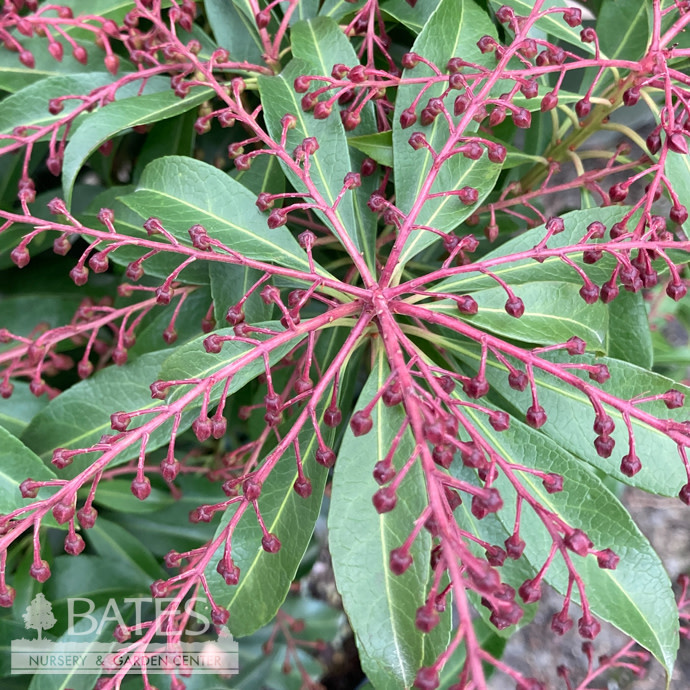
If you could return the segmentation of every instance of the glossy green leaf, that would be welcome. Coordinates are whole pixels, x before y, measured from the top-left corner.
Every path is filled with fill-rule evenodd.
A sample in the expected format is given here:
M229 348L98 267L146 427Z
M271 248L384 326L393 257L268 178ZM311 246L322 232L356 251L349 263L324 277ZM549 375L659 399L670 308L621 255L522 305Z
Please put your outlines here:
M101 645L109 642L115 645L112 635L116 625L116 620L105 621L94 633L89 632L94 622L89 617L75 618L74 627L69 629L54 642L56 650L61 650L71 643L77 643L79 647L79 654L101 652ZM29 690L90 690L101 675L100 671L86 673L76 665L69 671L65 673L36 673L28 686ZM91 614L96 620L100 620L107 612L107 608L100 608Z
M365 3L365 0L356 0L354 3L349 0L325 0L320 10L319 14L323 16L328 16L333 18L336 20L340 20L349 15L362 8Z
M53 449L60 447L73 449L89 447L98 442L102 435L112 433L109 415L115 412L151 409L161 404L161 400L152 400L149 385L153 381L157 380L160 366L169 355L167 350L144 355L120 367L107 367L90 378L76 384L51 401L32 421L22 434L22 440L46 463L50 462ZM87 454L75 457L71 465L60 471L60 478L72 478L91 464L94 456ZM163 444L170 438L171 423L166 423L151 434L147 447L150 451ZM135 443L114 459L111 466L125 462L139 453L139 443ZM136 428L146 421L147 416L133 418L130 428Z
M312 19L318 16L320 0L301 0L297 5L290 19L290 24L292 25L299 21ZM292 39L294 49L296 42L293 34Z
M346 430L335 466L329 518L329 543L337 585L349 620L355 633L363 669L377 688L409 688L424 657L425 636L414 627L415 611L425 602L429 565L430 538L423 530L410 548L414 563L403 575L395 576L389 568L389 551L402 545L427 502L421 468L416 464L403 481L397 493L398 501L395 510L385 514L378 514L372 503L372 496L379 488L372 475L374 464L385 457L404 418L402 408L387 408L379 401L372 410L373 429L365 436L355 437L350 428ZM360 395L358 407L362 407L373 398L388 376L388 368L380 351L375 365ZM408 431L402 438L394 463L399 469L415 448L412 435Z
M99 515L93 527L85 532L85 538L96 553L102 557L114 559L121 564L127 564L130 574L130 581L147 588L153 580L165 577L165 571L159 563L151 554L149 550L140 542L136 536L118 524Z
M564 477L563 492L549 494L538 477L523 472L515 474L531 496L570 525L583 529L598 549L611 548L621 557L616 570L600 569L593 554L583 559L573 554L572 559L585 584L587 598L595 615L610 622L652 652L670 674L678 647L677 610L669 578L658 556L622 505L594 474L583 468L581 462L562 449L560 444L516 420L512 420L510 429L500 433L493 430L484 415L470 408L464 408L474 425L507 462L535 468L543 472L556 472ZM527 544L523 555L537 571L549 555L552 538L535 512L524 506L521 515L521 535ZM514 518L515 492L507 478L501 473L494 485L501 493L506 507L498 514L506 528L512 530ZM565 594L568 579L565 564L557 556L547 572L546 579L560 593Z
M119 513L117 517L118 524L133 533L151 552L156 558L162 558L172 549L182 552L198 548L211 539L219 521L214 519L209 523L190 523L188 514L200 505L208 502L211 483L206 476L178 475L175 484L183 494L173 504L154 513L146 514Z
M216 570L218 559L222 557L224 546L220 547L205 572L212 595L217 604L227 607L230 611L229 628L233 635L246 637L271 621L284 601L303 555L307 548L320 511L328 470L317 463L314 456L318 446L318 439L308 422L298 435L304 473L312 482L312 494L306 499L299 497L293 486L298 477L297 462L293 446L282 456L263 483L258 505L267 530L278 537L282 546L276 554L268 554L261 546L262 532L251 505L240 520L232 535L232 556L241 573L237 586L227 586ZM216 536L220 534L236 511L237 503L226 510ZM332 432L326 428L325 441L329 442ZM316 416L321 420L325 404Z
M230 174L233 178L258 196L262 192L268 192L274 194L278 194L284 192L285 188L285 177L275 156L264 155L257 158L253 161L249 170L239 170L235 168ZM274 205L281 206L282 199L277 199Z
M455 155L444 161L430 191L436 194L469 186L477 189L479 195L476 205L464 205L457 196L449 195L424 200L423 206L419 206L421 188L426 182L434 161L429 149L423 148L415 151L408 143L412 132L421 131L436 152L441 153L449 139L448 121L442 116L437 117L431 125L423 126L418 122L412 127L404 130L400 124L401 113L408 108L420 91L421 85L412 84L399 87L393 122L393 147L396 194L396 204L405 215L415 210L414 219L415 224L430 226L442 231L450 231L468 217L492 189L502 166L490 162L485 155L473 162L461 155ZM480 64L491 64L476 46L476 34L495 35L494 27L487 14L472 2L461 0L442 0L413 45L412 51L444 68L450 58L456 56ZM440 239L438 235L429 231L418 229L411 232L400 258L400 267L431 243ZM418 112L430 98L439 97L444 91L446 84L439 83L425 90ZM420 78L434 73L421 62L413 69L404 71L403 78ZM471 120L463 134L468 135L476 131L478 125ZM452 111L452 95L446 99L446 107ZM460 118L453 118L455 124Z
M0 427L3 427L13 435L20 436L23 431L33 417L41 411L47 403L47 396L36 397L30 392L28 383L21 381L13 381L14 391L9 399L0 398Z
M382 12L404 25L414 33L419 34L428 20L439 4L440 0L428 0L425 2L418 2L412 7L410 3L405 0L389 0L381 5Z
M595 50L594 45L590 43L583 43L580 38L581 27L571 27L564 21L562 13L550 13L540 18L535 24L535 28L578 47L586 53L594 54ZM528 17L534 8L534 3L530 0L490 0L490 4L494 11L504 5L508 6L514 9L516 15ZM540 7L541 11L556 7L560 8L566 6L561 0L545 0Z
M114 478L114 479L100 481L95 499L97 506L112 510L134 514L143 514L162 510L176 502L170 491L153 486L150 494L145 501L141 501L131 493L131 479Z
M690 156L668 150L665 163L665 172L673 186L674 190L678 196L680 203L690 210ZM684 227L688 228L687 220Z
M195 224L203 225L211 237L249 258L272 262L309 272L309 265L305 253L286 227L268 228L265 215L256 208L256 196L233 178L211 165L186 157L171 156L155 160L145 169L135 193L123 196L120 200L144 219L152 216L157 217L171 234L185 243L190 243L188 229Z
M609 319L608 356L625 361L646 369L652 368L654 354L648 316L644 296L640 293L634 293L623 290L614 301L608 304Z
M226 0L205 0L204 9L214 35L219 46L229 51L232 60L240 61L246 61L252 64L263 65L263 60L262 56L264 51L253 18L245 13L238 10L234 3Z
M24 89L34 83L52 77L71 74L89 73L99 69L104 69L102 61L105 55L102 49L87 41L76 41L79 45L87 51L87 64L83 64L76 60L72 55L71 49L65 49L62 61L56 62L47 49L47 41L43 38L26 38L22 37L22 46L34 55L35 65L33 69L28 69L18 61L18 53L7 50L0 51L0 89L6 91L14 93Z
M229 264L210 264L209 270L215 317L217 324L224 324L228 308L237 304L246 294L262 277L263 273L255 269ZM269 320L273 311L273 305L268 305L260 298L260 288L253 291L243 305L245 319L248 323L252 323Z
M296 24L292 30L293 53L294 57L310 62L315 68L314 74L330 75L335 63L351 66L359 64L359 59L353 47L340 26L331 18L322 16L309 21ZM357 240L369 267L373 273L376 265L376 237L377 221L367 205L370 197L377 190L379 183L378 174L361 178L361 186L352 190L354 215ZM349 144L355 136L365 137L378 135L378 129L373 105L370 100L360 111L361 122L355 130L345 133ZM344 159L350 170L358 172L365 156L357 151L349 151L349 158ZM345 151L339 151L339 157L344 156ZM335 113L330 117L337 118Z
M582 285L582 278L557 256L547 257L540 263L530 259L507 260L511 255L530 250L545 237L545 229L542 225L518 236L485 255L482 259L482 265L512 286L520 285L535 281L566 281ZM551 237L546 245L550 250L579 243L586 233L588 225L594 221L600 221L609 228L623 216L626 210L619 207L600 208L572 211L561 216L565 225L564 231ZM464 293L495 287L496 283L490 276L469 270L446 279L437 284L434 289L440 292ZM571 254L570 258L585 270L594 282L601 284L608 279L615 264L614 260L605 255L597 264L589 265L583 263L581 254Z
M598 301L591 305L586 304L579 294L579 288L576 284L564 282L535 282L521 285L514 293L524 301L525 313L518 319L507 314L505 307L507 296L504 289L499 287L471 293L479 308L477 314L472 316L460 315L455 302L451 300L430 303L427 307L433 311L461 317L473 325L498 335L540 345L550 345L563 343L573 336L582 337L590 350L602 353L606 351L606 340L608 325L608 311L606 305Z
M348 145L367 155L381 165L388 167L393 167L392 133L389 131L365 135L348 137Z
M232 340L224 342L220 353L207 353L203 346L203 340L208 336L202 335L174 351L164 362L159 375L160 380L182 380L207 378L227 367L235 365L235 372L228 390L230 394L235 392L265 371L265 367L263 357L254 353L256 346L250 343ZM281 343L273 347L268 355L272 365L294 348L301 338L286 332L287 337L283 338ZM189 385L175 386L167 397L168 403L177 400L189 390ZM224 387L224 380L212 387L210 399L213 403L218 400ZM277 321L256 324L263 328L280 332L284 329ZM234 336L234 328L224 328L213 332L219 336ZM260 333L255 333L251 336L258 341L265 340L270 336ZM196 403L190 403L190 409L201 404L201 399Z
M46 127L58 121L77 108L81 101L69 99L64 102L63 112L53 116L48 109L48 100L69 94L87 94L95 89L112 83L116 79L110 73L104 72L92 72L76 75L61 75L47 78L23 88L0 102L0 134L10 134L17 126Z
M604 459L597 454L593 444L595 437L592 427L595 415L588 397L582 392L535 367L534 372L540 406L545 409L548 418L541 430L567 450L598 469L629 485L660 495L677 496L680 489L688 480L674 442L662 432L646 423L630 417L635 439L635 449L643 468L631 478L620 473L621 458L628 453L628 434L621 414L608 406L603 405L617 427L611 435L616 444L611 457ZM612 377L601 386L604 391L623 399L661 394L672 388L679 390L690 400L690 389L660 375L646 371L629 363L609 358L587 355L571 357L557 352L543 353L539 357L556 362L581 362L606 364ZM494 392L500 394L512 406L523 413L532 402L529 388L522 392L513 390L508 384L506 367L489 357L486 368L486 376ZM443 338L442 345L460 356L463 361L476 370L480 359L480 348L455 339ZM668 410L661 401L642 404L639 408L662 419L686 420L687 413L684 409ZM594 385L584 373L582 378ZM568 369L570 373L577 374L578 370Z
M72 294L64 294L55 290L52 295L47 284L43 286L46 292L37 292L33 294L19 294L15 296L4 296L0 301L0 323L13 334L22 337L28 337L37 327L41 326L49 329L69 324L83 297ZM19 346L15 340L0 344L0 352L11 351Z
M616 0L612 2L604 2L597 17L596 28L601 50L610 60L638 60L644 55L649 41L653 19L651 0Z
M68 207L71 202L73 186L79 171L92 153L103 143L125 130L135 126L157 122L188 111L209 98L212 88L200 87L191 90L189 95L182 100L169 90L163 92L137 96L117 101L101 109L88 118L74 133L65 149L62 173L63 194Z
M130 360L143 354L153 352L167 348L170 354L177 348L198 337L201 332L201 321L206 312L211 301L211 295L209 289L205 287L201 287L187 295L182 307L180 307L181 294L176 292L170 304L153 310L143 318L137 330L135 345L128 350ZM173 348L165 342L163 336L164 331L168 328L174 317L174 330L177 337ZM175 311L180 308L175 317Z
M114 211L114 224L117 232L135 238L160 239L162 248L168 244L161 236L148 237L143 227L144 219L120 201L119 198L133 193L134 186L113 187L98 195L86 212L77 215L78 219L84 224L92 228L102 228L96 216L101 208L108 208ZM161 279L165 278L180 265L185 258L175 253L163 251L147 259L141 264L145 274ZM182 283L201 284L209 284L208 266L206 262L197 261L188 266L178 274L178 281ZM109 253L109 258L113 263L126 266L131 262L142 257L149 250L137 246L135 241Z
M89 598L98 606L102 603L106 603L108 598L121 598L136 595L150 597L150 580L142 576L139 582L132 579L131 562L118 560L110 555L81 554L79 558L67 555L56 556L53 576L44 587L45 596L53 603L70 598Z
M332 206L341 190L345 176L351 169L347 148L347 140L341 120L335 113L326 119L316 120L311 112L303 112L301 105L301 96L294 91L293 82L298 75L315 73L312 63L294 59L279 76L258 78L268 130L274 140L280 140L282 127L279 120L286 114L293 114L297 120L296 127L287 132L286 149L291 151L307 137L316 137L320 148L310 157L310 176L313 184L328 205ZM358 250L362 250L362 240L358 233L352 194L348 191L339 203L335 212L338 226L331 229L343 241L345 234ZM294 169L281 161L285 174L299 193L307 193L306 186ZM330 222L320 210L319 215L330 227Z
M54 479L56 475L44 465L40 458L4 427L0 427L0 513L4 514L9 513L31 501L31 499L23 499L19 490L20 483L29 478L39 481Z
M338 63L351 67L359 63L356 53L350 42L336 22L329 17L322 16L308 21L300 22L293 27L291 37L294 44L293 49L294 57L306 61L319 68L321 74L330 75L333 66Z

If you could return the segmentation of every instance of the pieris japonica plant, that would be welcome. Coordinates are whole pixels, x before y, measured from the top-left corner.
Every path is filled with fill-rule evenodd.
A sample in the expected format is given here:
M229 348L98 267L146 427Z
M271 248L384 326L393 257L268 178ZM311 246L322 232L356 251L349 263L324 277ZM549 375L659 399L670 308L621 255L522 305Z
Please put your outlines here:
M641 675L654 657L670 676L688 615L685 588L678 606L664 565L618 499L621 483L690 504L690 425L685 408L686 388L654 368L649 312L681 310L687 293L690 103L689 0L416 0L3 0L0 21L0 507L0 599L3 643L22 635L22 612L38 592L54 603L58 624L44 634L56 642L75 639L62 614L70 597L123 604L97 639L121 644L101 675L41 676L13 687L99 688L322 687L326 647L351 629L368 688L487 688L494 672L522 690L547 687L541 668L527 674L500 661L505 639L532 618L547 587L563 601L550 626L553 636L568 634L589 659L585 675L559 669L564 688L597 688L617 668ZM174 647L188 640L203 617L240 641L240 675L223 682L182 667L154 677L143 662L161 635ZM341 606L330 607L308 587L326 542ZM622 649L596 651L602 620L631 638ZM152 605L125 615L125 602L149 594Z

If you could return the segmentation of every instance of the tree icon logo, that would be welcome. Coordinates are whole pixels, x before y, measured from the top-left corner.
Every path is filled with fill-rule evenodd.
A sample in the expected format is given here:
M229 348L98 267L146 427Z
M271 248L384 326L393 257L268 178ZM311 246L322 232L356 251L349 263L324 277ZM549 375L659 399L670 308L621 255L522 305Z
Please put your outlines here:
M42 630L46 630L51 628L55 625L57 621L52 612L52 605L45 597L43 593L38 593L31 602L22 616L25 622L26 629L35 629L38 633L38 640L42 639L41 634Z

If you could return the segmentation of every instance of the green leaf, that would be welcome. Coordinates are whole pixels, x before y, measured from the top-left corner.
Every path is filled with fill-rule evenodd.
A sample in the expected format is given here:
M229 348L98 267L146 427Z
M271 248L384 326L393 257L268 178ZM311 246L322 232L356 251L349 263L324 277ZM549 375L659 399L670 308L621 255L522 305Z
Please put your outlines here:
M524 251L529 251L545 237L545 226L541 225L518 236L485 255L482 259L483 266L512 286L538 281L565 281L582 285L582 280L576 271L555 256L545 258L543 262L538 263L532 259L510 260L506 258ZM600 221L608 227L620 219L626 210L619 207L600 208L572 211L561 216L565 225L564 231L551 237L546 245L550 250L579 243L586 233L587 226L594 221ZM496 283L490 276L474 271L468 271L448 278L437 284L434 289L440 292L465 293L495 287ZM610 257L604 256L597 264L589 265L583 263L581 255L571 254L570 258L578 265L582 267L594 282L601 284L609 278L615 263Z
M595 435L592 429L595 415L589 398L583 393L553 376L534 367L534 375L540 404L546 411L548 418L541 430L568 451L605 473L625 483L659 495L677 496L680 489L688 480L675 443L666 434L644 422L630 417L635 439L635 449L643 468L631 478L620 473L621 458L628 452L628 433L620 413L606 405L605 409L617 426L611 435L616 444L613 454L608 460L597 455L593 443ZM661 394L672 388L679 390L689 397L690 389L667 378L622 361L609 358L587 355L571 357L557 352L540 353L541 358L554 362L606 364L612 378L602 385L603 390L622 399L631 399L642 394L646 397ZM521 392L513 390L508 384L506 367L488 357L486 364L486 376L493 391L499 394L517 410L525 410L532 403L529 388ZM454 337L442 339L442 346L458 354L464 362L476 369L480 359L480 350L473 344L467 344ZM662 402L656 401L642 404L639 408L662 419L684 420L688 414L682 409L668 410ZM586 374L581 377L593 386ZM514 366L523 367L508 358ZM571 373L578 374L578 370L570 369Z
M335 20L325 16L322 16L311 20L298 23L292 29L291 37L293 44L293 54L295 58L309 62L319 69L319 73L323 75L329 75L334 65L340 63L351 67L360 63L352 45Z
M205 0L204 9L214 35L219 46L229 51L232 60L239 61L246 61L252 64L260 65L264 63L262 55L264 51L253 18L238 10L234 3L226 0Z
M97 88L113 83L116 78L106 72L89 72L82 74L50 77L25 87L0 102L0 134L11 134L16 127L46 127L60 120L81 105L81 101L77 99L65 99L62 112L53 116L48 110L48 103L50 99L70 94L87 94Z
M131 493L131 480L115 478L106 481L102 480L99 484L95 499L96 505L113 510L133 514L143 514L162 510L176 503L169 490L161 489L153 486L150 495L142 502Z
M634 293L623 290L615 300L608 304L609 320L608 356L625 361L646 369L651 369L654 355L647 311L642 293Z
M101 62L104 56L104 52L90 41L77 41L75 42L87 51L87 64L83 64L76 60L72 55L71 49L65 49L63 60L57 63L47 50L47 43L45 38L22 38L22 45L24 49L29 51L34 55L35 67L29 70L19 62L18 53L7 50L0 51L0 89L9 92L17 92L36 82L61 75L71 74L90 73L102 66Z
M98 195L86 212L76 215L84 225L94 228L102 227L97 218L98 211L104 207L113 210L115 217L114 224L117 232L135 238L159 239L156 236L149 238L143 228L143 219L119 200L121 196L133 193L134 187L127 186L123 187L113 187ZM164 279L177 269L185 258L175 253L163 251L147 259L141 264L145 274L158 278ZM209 271L207 262L197 261L185 268L178 276L177 280L182 283L209 284ZM109 252L109 258L114 263L125 266L147 253L148 249L138 247L136 241ZM170 244L161 238L161 247L164 248Z
M113 558L111 554L107 556L87 554L83 554L78 558L66 555L58 556L55 560L53 575L44 587L45 596L53 603L70 598L89 598L98 606L112 598L137 595L150 596L150 579L142 577L138 585L131 577L131 562Z
M148 588L151 582L161 578L167 577L163 568L144 545L131 533L122 526L99 515L93 527L86 531L85 536L90 546L102 557L111 559L122 565L127 565L130 572L129 580L130 586L135 587L139 586Z
M300 0L295 10L290 19L290 24L292 25L296 22L303 20L308 20L317 16L319 12L319 8L320 0ZM296 42L292 35L293 47Z
M169 90L163 92L137 96L120 100L110 104L92 115L76 130L65 149L62 173L63 194L68 207L71 203L73 185L80 170L91 154L103 143L121 132L134 126L152 123L167 119L190 110L210 97L212 89L205 87L191 89L188 96L182 99Z
M112 636L116 623L115 619L104 622L94 633L89 632L94 622L89 617L77 618L75 625L57 639L54 643L55 649L60 650L71 643L79 643L79 654L101 653L101 644L111 642L115 645ZM36 673L28 686L29 690L90 690L101 675L101 671L86 673L76 665L68 673ZM107 609L99 609L90 614L99 621Z
M446 84L441 82L427 89L427 84L412 84L399 87L393 123L393 150L397 205L403 213L409 214L419 201L422 187L430 174L434 160L429 149L423 148L415 151L409 144L411 132L422 131L435 152L441 153L449 138L448 123L443 116L437 117L431 125L422 126L419 122L409 129L402 129L400 122L401 113L410 106L422 88L426 89L418 111L425 105L428 99L443 94ZM473 3L462 0L442 0L415 41L411 50L443 68L450 58L456 56L482 65L489 64L486 56L480 53L476 45L476 35L495 35L494 27L487 14ZM454 155L442 163L430 192L438 194L468 186L478 189L479 196L476 204L466 206L453 194L425 200L413 219L416 224L430 226L444 232L451 230L468 217L492 189L502 166L490 162L485 155L473 162L461 155ZM399 261L400 267L431 243L440 239L438 235L427 230L417 229L410 234ZM405 70L402 77L419 79L433 74L430 68L421 63L411 70ZM477 123L470 122L463 133L467 135L477 130ZM448 108L453 109L449 99ZM455 124L460 118L453 118Z
M7 514L35 499L23 499L19 490L19 486L25 479L30 478L38 481L55 479L56 475L47 467L43 463L39 457L22 443L19 439L3 427L0 427L0 513Z
M648 0L616 0L612 2L604 2L597 17L596 28L601 50L610 60L638 60L644 55L649 41L653 21L652 2Z
M674 596L668 576L658 556L625 509L603 483L557 443L514 419L509 430L499 433L493 430L484 415L470 408L463 408L473 424L508 463L530 466L543 472L554 472L564 476L563 492L548 494L539 477L523 472L515 473L521 483L538 502L570 525L585 530L597 549L612 548L621 558L616 570L600 569L593 554L584 558L571 554L574 564L585 583L586 595L594 614L610 622L652 652L670 674L678 646L678 619ZM537 571L548 557L553 540L535 511L522 507L520 533L526 544L524 556ZM506 528L512 531L514 520L515 491L503 473L499 473L499 478L493 485L501 491L505 508L498 514ZM560 593L565 594L568 581L566 565L557 556L547 572L546 579Z
M144 355L120 367L113 366L103 369L90 378L80 382L65 391L55 398L35 417L22 434L23 441L46 463L50 462L53 449L60 447L72 449L87 448L98 442L102 435L112 433L109 415L118 411L144 410L159 406L161 401L151 399L149 384L157 379L160 366L169 355L169 351L160 351ZM73 478L91 464L93 456L86 454L76 456L71 465L60 471L60 478ZM147 447L150 452L170 439L171 421L158 428L151 434ZM136 443L125 450L112 462L111 467L138 455L140 444ZM147 420L146 416L133 418L130 428L136 428Z
M202 287L188 294L185 300L184 305L175 317L175 312L181 304L176 295L169 305L163 306L147 314L141 321L136 334L136 341L133 347L128 350L130 359L150 352L154 352L168 347L163 338L164 331L174 318L174 326L177 337L174 347L180 347L198 336L201 332L200 323L211 301L211 295L209 289ZM175 350L171 348L167 351L171 354Z
M665 172L672 184L674 190L678 196L680 203L690 210L690 156L684 154L680 154L668 149L665 164ZM686 229L690 227L687 222L683 225Z
M250 343L232 340L223 343L221 353L207 353L203 347L203 341L207 336L203 335L178 348L164 362L159 375L160 380L179 380L207 378L235 363L237 367L228 390L229 394L235 392L265 371L265 365L262 355L255 356L256 345ZM269 359L272 365L286 355L301 337L287 332L287 336L282 343L272 348L269 354ZM190 385L181 385L174 388L167 397L168 402L174 402L189 391ZM222 380L212 388L210 399L213 404L219 399L225 384ZM256 324L261 328L280 331L284 328L277 321ZM234 335L233 327L213 331L220 337ZM261 333L253 333L252 338L261 341L276 337ZM201 399L187 406L190 410L201 405Z
M381 11L398 22L404 25L414 33L419 34L422 29L438 6L440 0L426 0L426 2L419 2L413 7L405 0L389 0L380 6Z
M189 521L189 513L200 505L208 502L210 484L208 478L189 475L179 475L175 482L182 494L173 504L152 514L140 514L120 513L117 517L118 524L136 535L139 540L147 547L154 556L161 558L173 549L183 552L198 548L211 539L219 521L215 519L208 523L198 523L194 524Z
M48 402L46 395L38 398L31 393L28 384L22 381L12 381L14 388L12 395L9 399L0 398L0 427L3 427L13 435L20 436L33 417L41 411Z
M526 312L519 319L509 316L505 310L506 292L499 287L471 293L479 307L478 314L471 316L460 315L454 300L445 300L424 305L433 311L461 317L473 325L498 335L525 342L541 345L551 345L563 343L573 336L581 337L587 344L589 349L601 353L606 352L606 340L608 325L608 309L601 301L588 306L580 296L578 286L572 283L560 282L535 282L521 285L515 294L523 300Z
M365 135L348 137L348 145L360 151L380 164L387 167L393 167L392 131L389 131Z
M292 30L293 57L309 61L315 68L315 75L329 75L336 62L350 66L359 65L359 59L352 45L339 25L331 18L323 16L309 21L296 24ZM376 264L376 239L377 221L367 205L370 197L377 189L379 184L378 175L361 178L361 187L352 190L356 223L356 233L360 246L364 251L364 257L370 270L374 273ZM376 136L378 129L373 105L370 100L360 111L361 122L355 130L345 133L349 144L357 133L362 136ZM357 152L349 152L348 169L355 171L360 169L364 156ZM330 117L336 118L335 114Z
M225 547L220 546L205 572L214 601L230 610L229 628L233 635L244 636L251 634L272 620L285 599L302 557L308 546L320 511L328 470L316 462L315 453L318 448L318 440L309 421L299 433L299 443L304 473L312 482L312 494L306 499L299 497L293 486L298 477L296 456L292 445L282 456L263 483L258 505L267 530L278 537L283 547L276 553L268 554L261 546L262 532L251 506L247 509L232 534L232 558L241 571L239 584L228 587L215 569ZM237 503L226 510L216 536L220 534L236 512ZM316 417L321 421L325 405L321 405ZM333 433L326 429L325 440L328 444Z
M594 44L583 43L580 38L580 27L570 27L563 19L563 13L551 13L542 17L534 24L534 28L561 39L579 48L587 53L594 54L595 50ZM514 9L516 15L528 17L534 8L534 3L530 0L490 0L490 4L495 11L504 4ZM545 0L540 7L541 11L556 7L560 8L565 6L562 0Z
M112 20L121 25L124 15L135 7L133 0L61 0L61 5L70 7L74 16L89 15L93 15ZM93 32L83 29L73 25L64 27L65 32L74 37L87 37L93 41ZM162 7L166 7L166 0L163 0Z
M355 438L350 428L346 430L335 467L329 516L329 543L337 585L347 614L356 636L362 666L367 676L377 688L409 688L424 657L425 636L414 625L416 610L425 602L429 572L430 537L424 530L411 545L412 565L403 575L395 576L389 568L389 551L402 545L409 534L413 524L428 503L421 469L416 463L399 487L397 507L390 513L378 514L372 503L372 496L379 487L371 475L375 462L385 457L405 416L400 408L387 408L379 401L372 410L373 429L365 436ZM383 357L383 351L379 351L374 367L359 397L359 407L369 402L384 383L389 373ZM400 468L414 450L414 439L409 431L404 434L394 460L395 467Z
M309 264L305 253L286 227L268 228L265 215L256 208L256 196L245 187L215 167L194 159L176 156L170 156L153 161L145 170L135 193L122 197L121 201L145 219L152 216L157 217L171 234L185 243L190 244L188 229L195 224L203 225L211 237L249 258L272 262L309 272ZM320 275L329 275L321 268Z
M249 170L239 170L235 168L230 174L237 181L258 196L262 192L268 192L272 194L278 194L284 192L285 188L285 177L275 156L265 155L259 157L253 161ZM277 199L275 205L280 207L282 200Z
M338 21L360 9L365 4L365 0L356 0L354 3L349 0L326 0L320 10L319 14L323 16L328 16L333 18Z
M238 303L251 287L263 277L263 273L255 269L234 265L213 263L209 267L215 317L217 324L223 324L229 307ZM251 323L269 320L273 311L273 305L268 305L260 298L260 289L256 289L243 304L243 308L246 322Z
M49 292L49 286L45 285L46 292L38 292L31 294L20 294L16 296L10 296L4 295L0 301L0 323L12 333L17 336L28 337L37 327L42 326L50 329L69 324L83 298L79 295L59 293L56 289L53 293ZM0 343L0 352L10 351L18 346L15 340L8 343Z
M315 187L328 205L332 206L343 185L344 177L351 169L345 133L341 120L335 113L323 121L315 119L312 113L305 113L302 109L300 99L293 87L294 79L300 75L314 73L315 69L311 63L293 59L280 75L273 77L257 77L269 133L274 140L280 141L282 127L279 120L286 114L293 114L297 120L297 126L287 132L286 150L291 150L302 143L306 137L316 137L320 148L310 157L310 178ZM362 239L358 233L352 194L348 191L339 203L335 212L338 222L332 229L337 237L343 242L344 232L358 250L363 250ZM292 168L281 161L285 174L298 192L307 196L308 191L301 177ZM320 210L317 214L331 227L330 221Z

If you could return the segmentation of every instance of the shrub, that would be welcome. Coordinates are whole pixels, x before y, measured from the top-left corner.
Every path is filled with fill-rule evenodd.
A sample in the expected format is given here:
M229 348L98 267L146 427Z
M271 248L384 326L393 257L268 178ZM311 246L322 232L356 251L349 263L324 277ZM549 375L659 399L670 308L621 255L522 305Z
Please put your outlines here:
M505 638L532 617L547 584L564 597L550 628L559 635L576 625L591 663L583 689L617 667L642 672L649 653L671 674L682 626L663 564L616 496L620 483L690 503L686 387L654 370L648 311L681 316L686 292L689 106L687 0L601 0L592 13L548 2L448 0L232 0L149 0L49 3L5 0L0 19L1 154L0 301L0 605L25 604L38 592L57 602L80 595L100 606L149 593L163 602L153 611L104 627L99 640L129 641L127 660L101 677L78 680L102 690L126 686L162 628L176 645L205 617L241 639L240 685L256 688L255 672L271 687L315 686L323 671L313 656L339 628L338 611L305 594L320 545L313 528L325 516L337 592L354 633L362 669L373 687L481 688L496 669L522 690L544 686L499 661ZM632 639L621 651L591 662L600 620L609 621ZM209 686L183 669L162 680L172 688ZM53 638L64 641L75 631L58 622Z

